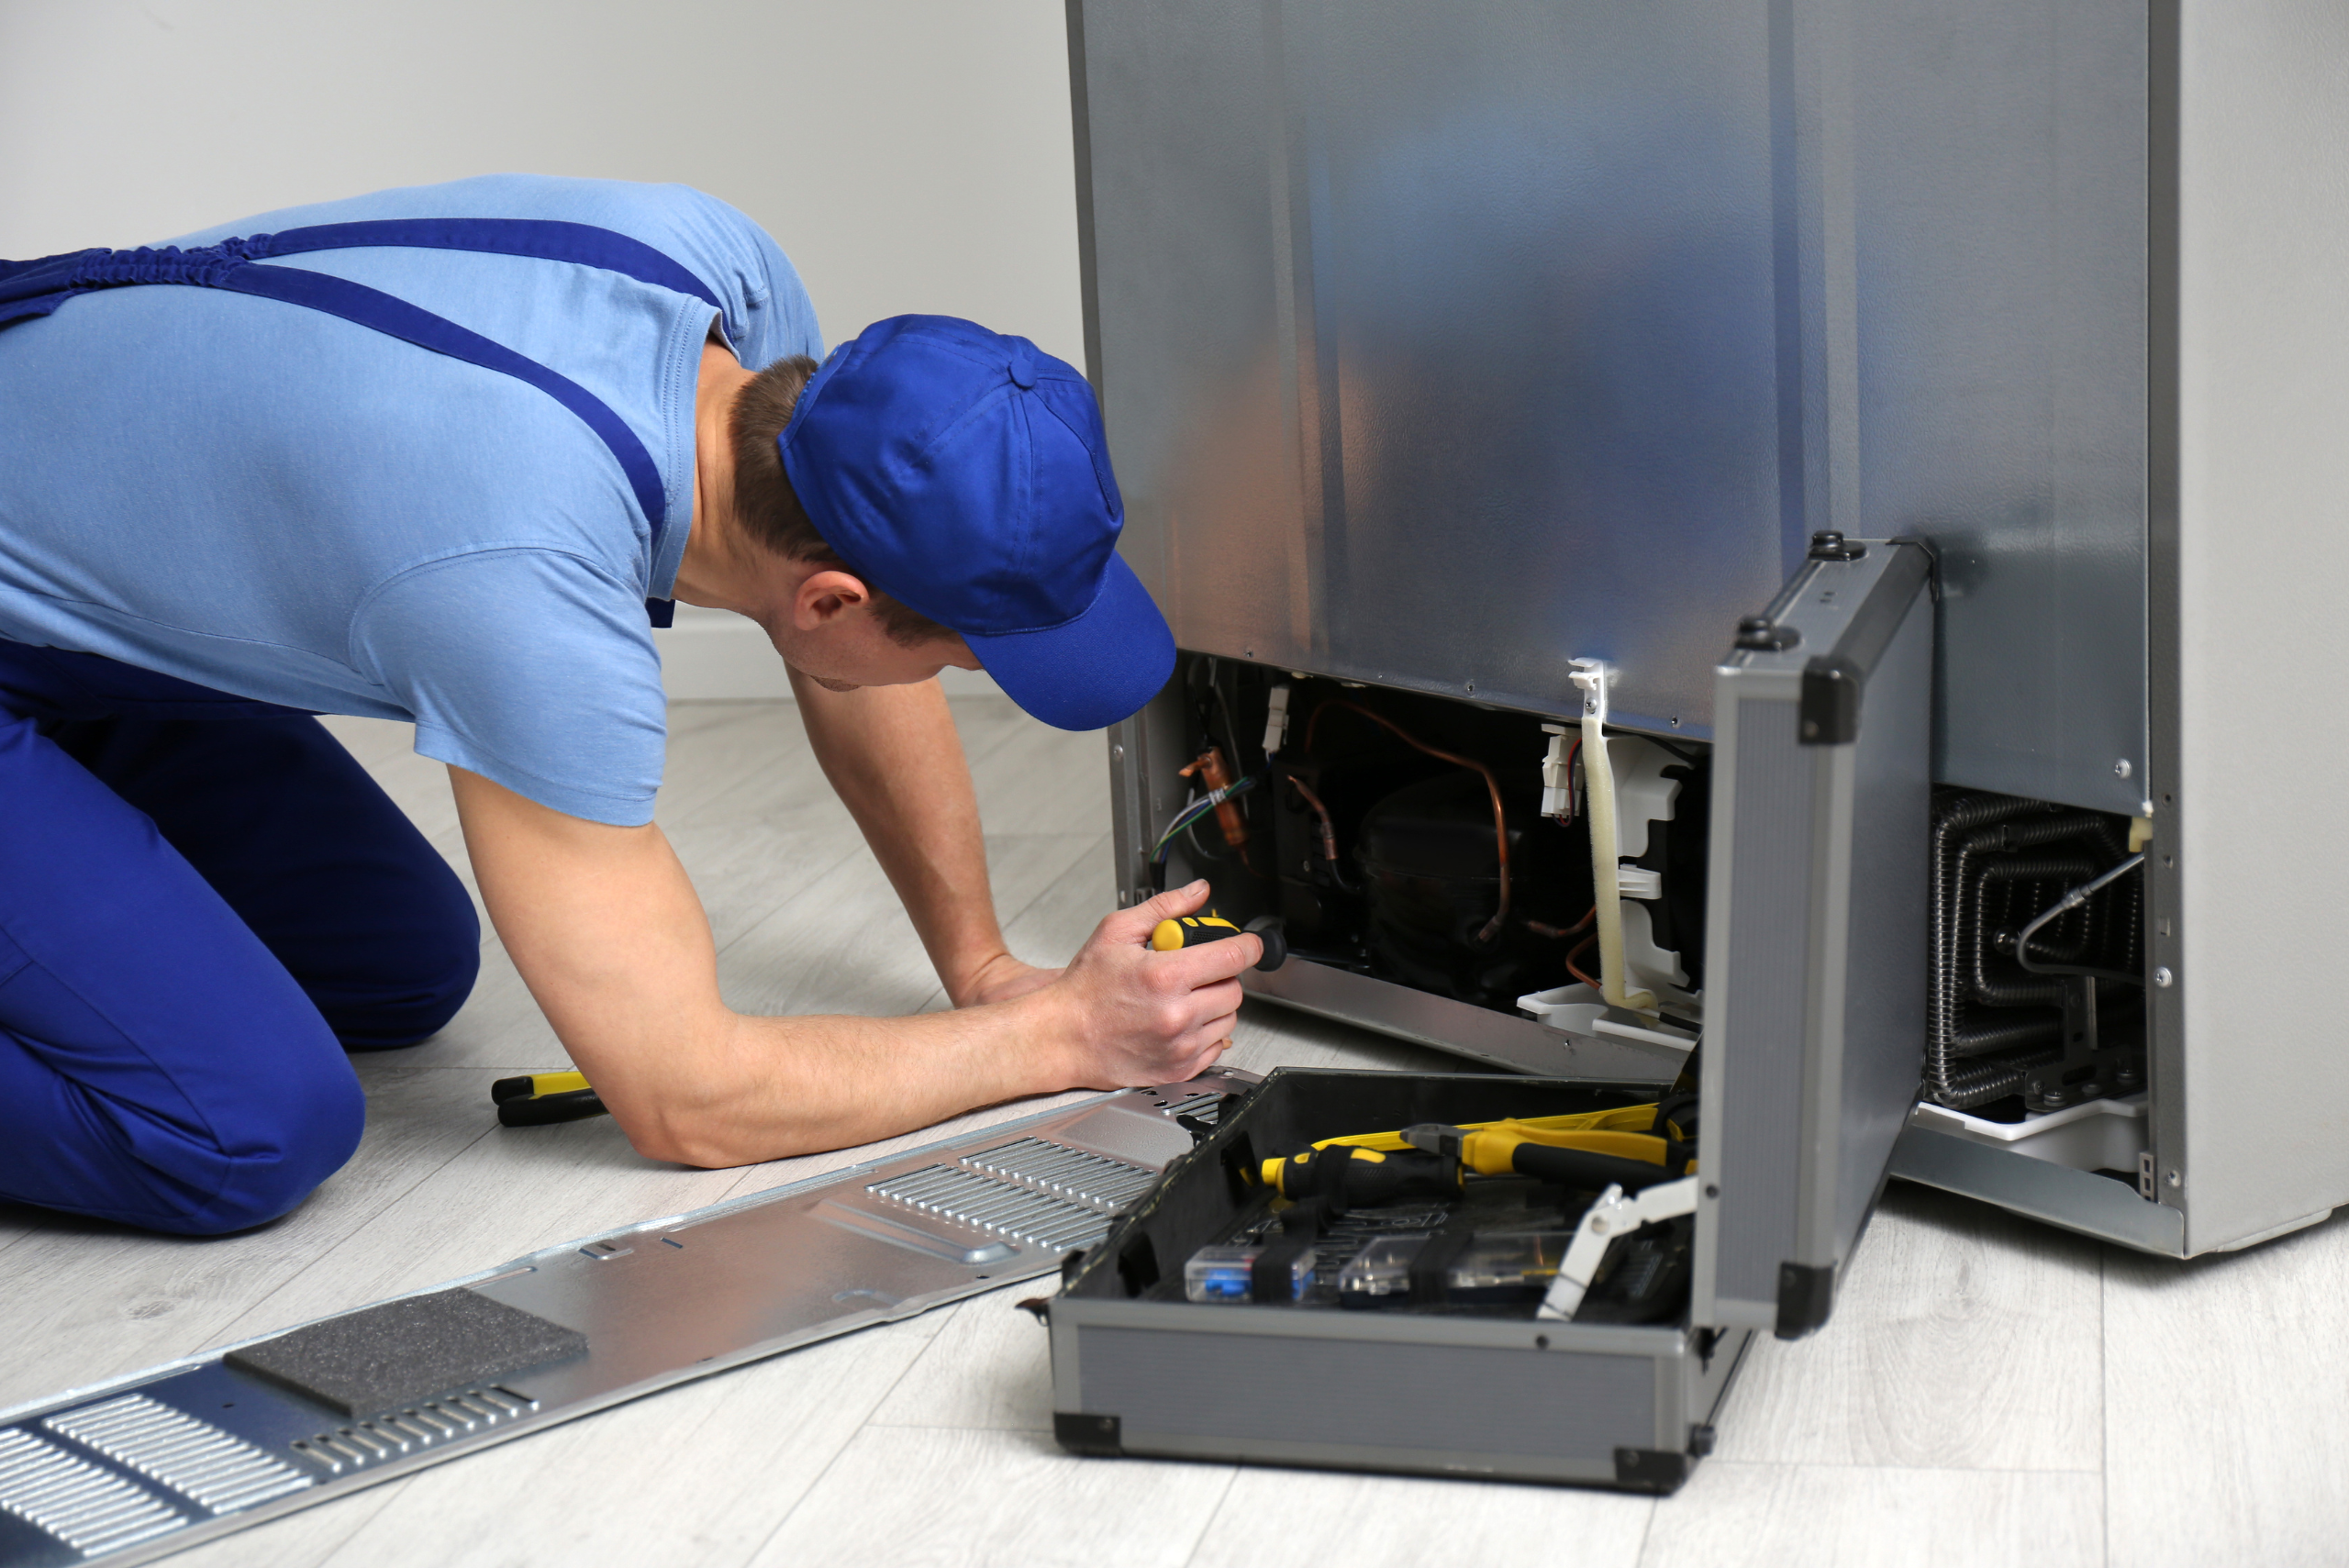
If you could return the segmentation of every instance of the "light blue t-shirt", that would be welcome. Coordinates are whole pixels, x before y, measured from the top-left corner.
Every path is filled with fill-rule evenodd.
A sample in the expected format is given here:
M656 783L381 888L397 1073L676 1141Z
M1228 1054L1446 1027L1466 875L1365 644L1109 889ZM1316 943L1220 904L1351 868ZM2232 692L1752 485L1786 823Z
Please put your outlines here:
M643 601L669 596L693 517L695 386L713 313L705 301L582 264L437 250L369 248L295 254L270 262L348 277L434 312L569 376L607 403L640 437L662 474L668 512L656 559L648 521L611 450L576 416L536 387L317 311L213 289L150 285L94 293L0 332L0 639L103 655L234 694L310 710L414 720L419 753L473 771L562 813L623 826L650 821L666 735L660 670ZM321 223L404 217L538 217L594 225L640 239L699 278L722 304L722 336L746 367L822 350L813 309L791 264L767 234L726 204L682 186L497 175L266 214L179 239L184 247Z

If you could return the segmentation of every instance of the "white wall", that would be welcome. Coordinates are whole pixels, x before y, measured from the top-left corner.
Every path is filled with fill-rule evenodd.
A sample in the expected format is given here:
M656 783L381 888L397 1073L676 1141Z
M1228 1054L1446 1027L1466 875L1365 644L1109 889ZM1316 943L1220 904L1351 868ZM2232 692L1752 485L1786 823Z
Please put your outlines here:
M888 315L919 310L967 316L1082 364L1065 27L1060 0L0 0L0 256L28 257L95 245L127 246L275 207L391 186L507 171L689 183L735 205L773 232L803 274L829 342ZM673 696L779 694L780 670L756 628L725 616L683 625L671 640Z

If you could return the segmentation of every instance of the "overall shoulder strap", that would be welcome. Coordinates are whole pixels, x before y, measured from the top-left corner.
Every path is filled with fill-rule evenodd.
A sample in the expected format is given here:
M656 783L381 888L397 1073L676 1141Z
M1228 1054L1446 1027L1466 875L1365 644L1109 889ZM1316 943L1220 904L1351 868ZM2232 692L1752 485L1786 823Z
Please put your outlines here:
M369 220L296 228L254 238L250 256L255 260L332 249L379 247L428 248L513 255L589 265L697 298L722 311L718 296L696 275L662 251L629 236L597 227L556 220L490 218Z
M213 287L319 310L437 352L509 375L541 390L577 416L611 450L649 521L651 552L657 559L665 525L665 494L657 466L637 434L600 398L554 370L429 311L363 284L305 269L260 265L262 259L333 249L376 247L428 248L515 255L594 266L722 306L706 284L665 254L630 237L592 226L549 220L472 218L380 220L318 226L228 240L189 251L169 247L121 251L90 250L22 262L0 262L0 326L51 313L79 294L148 284ZM674 606L667 600L647 599L648 612L655 627L670 625Z

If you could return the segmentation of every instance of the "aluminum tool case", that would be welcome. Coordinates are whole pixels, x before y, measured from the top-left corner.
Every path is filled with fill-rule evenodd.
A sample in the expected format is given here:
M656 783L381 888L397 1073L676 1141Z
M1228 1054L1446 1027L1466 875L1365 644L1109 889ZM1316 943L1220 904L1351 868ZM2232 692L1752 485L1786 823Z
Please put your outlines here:
M1814 534L1928 542L1937 562L1926 784L2104 817L2139 850L2143 1075L2006 1120L1968 1104L1925 1103L1898 1133L1892 1172L2124 1245L2176 1257L2243 1246L2318 1220L2349 1197L2349 1144L2326 1130L2349 1085L2330 1009L2349 851L2331 788L2349 764L2349 732L2310 705L2334 685L2339 584L2349 577L2349 186L2323 175L2349 158L2335 0L1477 0L1433 8L1390 0L1072 0L1069 11L1087 350L1128 513L1122 550L1166 610L1184 659L1177 683L1109 738L1120 895L1146 897L1214 696L1206 738L1251 755L1269 690L1289 684L1442 728L1576 719L1575 658L1609 664L1616 730L1713 754L1712 829L1706 1084L1748 1115L1810 1118L1782 1144L1722 1147L1713 1286L1744 1323L1776 1313L1769 1268L1823 1266L1855 1224L1892 1129L1868 1029L1927 1031L1917 950L1811 951L1811 985L1831 973L1865 1025L1787 1042L1784 964L1743 962L1791 929L1725 926L1770 855L1882 848L1875 828L1834 817L1754 751L1753 703L1819 649L1716 669L1738 626L1801 574ZM1586 1082L1670 1078L1693 1033L1595 1026L1573 1012L1469 1002L1347 951L1314 951L1248 984L1260 995L1519 1072ZM1868 931L1920 929L1926 887L1887 880ZM1268 751L1255 819L1302 820ZM1167 865L1221 878L1214 840L1192 828ZM1805 1162L1834 1149L1866 1151L1831 1176Z
M1695 1453L1710 1449L1710 1425L1752 1333L1689 1325L1607 1325L1396 1315L1129 1298L1138 1257L1179 1276L1185 1256L1219 1237L1235 1212L1221 1163L1225 1151L1253 1133L1255 1148L1286 1146L1381 1126L1579 1110L1629 1097L1621 1087L1540 1080L1280 1070L1088 1258L1050 1308L1057 1439L1080 1454L1133 1453L1593 1484L1669 1493L1686 1478Z

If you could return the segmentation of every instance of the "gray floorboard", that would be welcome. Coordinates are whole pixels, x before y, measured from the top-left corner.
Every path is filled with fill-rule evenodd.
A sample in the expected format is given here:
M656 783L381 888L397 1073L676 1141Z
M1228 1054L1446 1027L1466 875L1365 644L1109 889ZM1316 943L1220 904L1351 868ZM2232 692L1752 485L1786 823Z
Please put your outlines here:
M1826 1331L1798 1344L1760 1343L1723 1415L1720 1451L1672 1500L1479 1483L1068 1458L1052 1443L1044 1332L1013 1304L1040 1286L1017 1286L641 1400L197 1549L175 1562L273 1568L444 1562L518 1564L1114 1563L1192 1568L1275 1562L1697 1565L2326 1563L2349 1558L2349 1423L2341 1420L2332 1327L2349 1284L2349 1221L2184 1267L2111 1250L1941 1194L1898 1186L1887 1195ZM367 1136L353 1162L285 1220L238 1237L186 1241L0 1207L0 1404L36 1397L469 1272L562 1240L772 1187L940 1134L723 1173L668 1167L638 1158L608 1120L511 1132L496 1127L486 1096L491 1077L563 1065L562 1051L491 933L479 988L451 1029L418 1049L355 1059L372 1105ZM900 907L816 766L789 704L678 706L659 815L706 897L735 1005L771 1010L911 1010L945 1005ZM955 702L985 810L997 903L1014 950L1038 963L1063 962L1112 904L1103 742L1034 725L996 697ZM1228 1060L1260 1072L1283 1064L1446 1070L1439 1053L1252 1003ZM404 726L338 719L328 725L462 871L462 851L442 768L413 754ZM1029 1103L957 1118L950 1131L1040 1108Z

